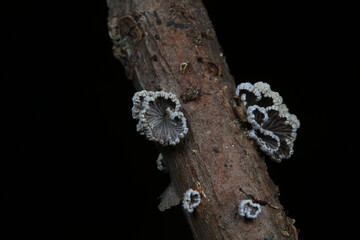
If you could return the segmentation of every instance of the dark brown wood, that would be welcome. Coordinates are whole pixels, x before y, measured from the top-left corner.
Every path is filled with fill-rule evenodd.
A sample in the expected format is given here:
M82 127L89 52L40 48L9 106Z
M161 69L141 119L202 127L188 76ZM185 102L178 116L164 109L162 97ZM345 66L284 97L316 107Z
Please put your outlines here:
M234 93L236 86L233 78L230 73L213 28L202 2L198 0L173 1L165 0L108 0L109 12L109 32L114 44L114 54L124 65L128 78L133 82L137 90L162 90L176 94L181 102L183 112L187 120L189 132L184 140L174 147L158 147L163 155L172 180L180 196L189 188L197 189L202 195L201 203L192 214L185 212L195 238L200 240L231 239L297 239L297 230L293 225L295 221L287 217L278 199L279 190L269 177L264 159L257 151L253 142L248 139L238 119ZM247 220L237 214L239 202L244 199L252 199L262 205L262 213L255 220Z

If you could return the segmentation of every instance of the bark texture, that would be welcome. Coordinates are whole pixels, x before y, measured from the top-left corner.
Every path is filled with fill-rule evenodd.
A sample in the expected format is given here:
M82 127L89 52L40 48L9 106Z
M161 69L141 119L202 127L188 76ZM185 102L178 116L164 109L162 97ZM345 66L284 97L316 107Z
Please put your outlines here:
M295 221L287 217L278 199L278 188L269 177L264 158L257 150L253 142L247 138L237 115L236 99L234 99L235 83L230 73L213 28L202 2L198 0L171 1L167 0L108 0L109 12L108 24L110 36L114 44L114 55L123 63L128 78L133 81L135 88L155 91L162 90L176 94L181 102L182 106L181 110L186 117L189 131L184 140L174 147L158 147L163 155L173 183L180 197L190 188L198 190L202 196L201 203L192 214L185 212L195 238L200 240L231 239L297 239L297 230L293 225ZM250 199L262 205L262 213L255 220L248 220L238 215L238 204L245 199Z

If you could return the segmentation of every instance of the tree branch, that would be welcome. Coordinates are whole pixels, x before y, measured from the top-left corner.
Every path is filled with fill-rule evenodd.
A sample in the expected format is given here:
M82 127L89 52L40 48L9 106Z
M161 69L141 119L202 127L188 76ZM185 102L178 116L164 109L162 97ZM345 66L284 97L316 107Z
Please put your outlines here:
M154 91L162 90L176 94L181 102L182 106L181 110L186 117L189 131L184 141L175 146L158 147L163 156L176 190L181 197L188 188L196 189L202 194L202 201L193 213L185 213L196 239L202 240L223 239L297 239L297 231L293 224L294 220L287 217L278 199L278 189L269 177L264 159L257 151L252 141L247 138L237 118L234 95L235 83L230 73L213 28L202 2L198 0L170 1L166 0L132 0L108 0L109 12L109 33L114 43L114 54L123 64L128 78L132 80L137 90L144 89ZM240 200L249 199L262 205L262 212L257 219L248 220L238 215L237 210Z

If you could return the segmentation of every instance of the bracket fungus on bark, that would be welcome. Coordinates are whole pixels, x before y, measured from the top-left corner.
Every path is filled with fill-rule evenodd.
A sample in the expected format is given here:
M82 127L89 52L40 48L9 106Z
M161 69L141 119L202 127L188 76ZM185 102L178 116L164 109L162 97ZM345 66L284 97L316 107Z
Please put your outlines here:
M192 213L196 207L200 204L201 200L201 196L199 192L195 190L191 189L189 189L185 192L183 200L183 207L187 212Z
M246 120L251 126L248 137L255 140L261 150L273 160L280 163L284 158L286 159L290 158L293 153L293 146L297 135L296 132L300 126L300 122L294 114L290 114L279 93L271 90L269 84L260 82L253 84L247 82L238 85L235 94L239 97L240 103L240 107L244 108L246 115Z
M153 92L151 91L142 90L134 94L133 99L132 117L139 120L137 127L137 131L146 136L148 140L159 142L160 144L165 146L170 145L175 145L187 134L188 130L185 117L182 112L179 111L181 104L174 94L162 91Z
M252 200L242 200L239 205L238 210L239 215L245 217L249 219L254 219L258 217L262 210L260 204L256 203L253 203Z

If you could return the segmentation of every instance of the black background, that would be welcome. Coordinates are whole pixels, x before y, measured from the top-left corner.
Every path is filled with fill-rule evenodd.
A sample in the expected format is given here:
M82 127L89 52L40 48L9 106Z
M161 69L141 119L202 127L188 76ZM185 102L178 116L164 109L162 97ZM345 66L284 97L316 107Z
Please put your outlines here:
M135 131L136 123L131 117L132 97L135 91L130 81L126 79L121 64L112 56L112 45L107 32L107 7L105 1L73 3L17 3L3 10L10 13L7 18L4 51L3 91L4 127L4 152L9 153L2 160L4 204L2 217L5 221L6 239L52 239L58 237L67 237L111 239L193 239L180 206L162 213L157 210L158 197L169 183L169 176L158 171L155 163L158 153L154 146ZM356 103L356 78L351 72L355 64L351 61L353 53L352 41L356 28L351 27L355 17L351 11L351 6L291 3L283 4L238 3L235 8L233 1L205 1L206 5L231 72L238 83L264 81L281 94L291 113L296 114L301 122L293 157L278 165L266 159L271 178L280 188L280 199L301 232L300 239L323 239L336 233L349 233L352 228L348 225L344 229L342 224L351 222L346 215L356 210L354 190L356 179L351 170L356 167L355 158L348 153L357 146L356 140L352 140L344 133L354 133L356 120L350 104Z

